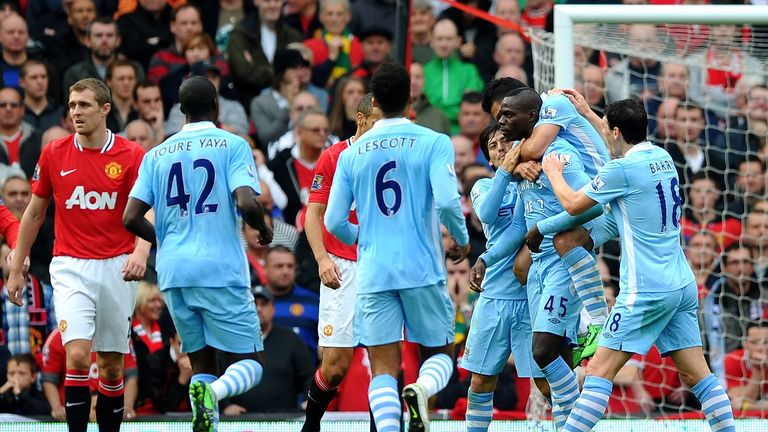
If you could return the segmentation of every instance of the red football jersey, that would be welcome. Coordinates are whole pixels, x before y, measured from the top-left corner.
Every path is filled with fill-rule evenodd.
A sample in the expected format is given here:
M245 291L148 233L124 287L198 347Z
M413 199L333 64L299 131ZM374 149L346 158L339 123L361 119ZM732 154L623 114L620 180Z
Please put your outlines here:
M339 157L342 151L350 145L349 140L345 140L335 144L323 151L316 165L315 173L310 192L309 199L309 203L319 203L327 205L334 175ZM323 241L327 252L342 258L357 261L356 245L347 245L340 241L327 231L323 222L322 226L323 234ZM350 215L350 221L355 224L358 223L355 212L351 210Z
M64 404L64 379L66 372L66 354L60 330L57 327L48 337L43 348L43 363L41 367L41 371L44 382L50 382L55 383L59 387L60 399L61 403ZM137 375L137 365L132 343L129 339L129 345L130 353L124 355L124 375L129 377ZM99 374L96 356L96 352L91 352L91 358L92 362L90 367L89 376L89 384L90 392L93 393L97 391Z
M105 259L133 252L135 237L125 229L122 223L122 216L132 187L137 177L144 151L138 144L109 132L107 141L101 149L91 149L80 146L75 134L53 141L44 147L33 177L32 192L42 198L52 198L55 205L55 235L54 256L66 256L88 259Z
M0 205L0 233L5 239L11 249L15 249L19 230L20 223L7 207Z

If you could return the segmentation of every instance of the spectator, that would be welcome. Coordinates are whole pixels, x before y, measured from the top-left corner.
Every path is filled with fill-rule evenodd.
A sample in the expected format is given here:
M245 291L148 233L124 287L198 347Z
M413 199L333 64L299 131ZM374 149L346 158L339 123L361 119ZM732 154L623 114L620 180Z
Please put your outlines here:
M319 304L319 295L315 292L299 286L295 284L295 270L296 262L294 254L287 248L283 246L275 246L268 249L265 260L265 270L267 282L265 289L274 296L275 316L274 323L292 329L310 350L314 365L317 359L318 334L317 332Z
M4 86L15 87L19 88L20 74L20 70L22 66L30 57L27 51L29 36L26 21L19 14L12 14L7 16L0 21L0 44L2 47L2 57L0 60L0 70L3 79L2 81Z
M766 178L765 163L759 160L742 160L738 166L738 173L736 177L735 188L728 191L726 197L728 204L728 210L730 215L741 219L745 217L758 202L766 200L766 183L768 179Z
M460 42L455 24L450 20L444 19L437 22L433 29L432 46L436 56L424 66L425 86L424 92L428 100L445 114L451 122L451 132L454 134L458 132L457 116L462 98L465 91L482 91L484 85L475 66L461 61L458 56L457 51Z
M687 66L683 64L669 62L662 65L661 74L657 81L659 95L663 97L675 97L681 100L687 100L687 88L689 84L689 75Z
M759 280L764 281L768 275L765 273L768 269L768 201L758 201L746 217L743 233L742 244L750 250Z
M676 165L681 188L691 183L695 174L702 172L713 178L721 178L726 172L726 165L723 153L704 142L702 133L705 126L705 117L704 110L698 106L687 103L681 103L675 110L676 131L677 139L668 143L666 148Z
M675 117L677 109L681 102L679 98L672 97L664 99L659 105L655 115L655 129L648 129L652 131L649 140L655 144L666 148L677 139L677 127Z
M29 24L30 32L34 39L39 40L44 36L55 37L63 34L68 26L68 17L74 0L29 0L26 2L26 16ZM106 0L95 0L96 9L98 15L110 15L114 12L115 6L114 2ZM20 13L21 7L16 11Z
M362 48L363 58L361 63L349 71L345 76L352 76L362 78L367 89L371 77L381 64L389 58L391 51L392 33L385 28L371 28L364 33L358 34L362 43Z
M287 0L283 19L286 25L300 33L305 40L315 37L320 32L322 32L323 25L320 18L320 9L318 6L318 0Z
M432 28L435 22L432 2L429 0L412 0L411 11L409 21L409 27L412 57L413 62L423 65L430 61L434 54L431 47L431 42Z
M321 88L332 88L337 80L355 67L359 65L363 58L361 41L349 32L348 25L351 18L349 0L324 0L320 6L320 19L322 26L317 35L305 40L305 44L312 52L312 83Z
M48 72L45 63L34 59L30 59L25 62L20 71L20 79L19 84L24 93L24 116L23 121L29 124L35 129L40 131L44 131L60 122L63 108L50 99L47 94L49 85Z
M681 224L684 238L688 241L695 232L704 231L712 232L718 240L721 249L725 249L739 239L741 232L741 223L739 219L730 217L723 213L722 188L714 178L708 176L703 171L693 177L688 189L689 200L684 208Z
M202 34L203 30L200 12L197 7L191 4L184 4L175 9L171 12L170 23L170 31L173 36L172 42L164 48L154 53L149 62L149 68L147 72L147 79L155 84L159 84L162 78L168 75L172 75L181 68L187 65L187 59L184 52L184 44L193 36ZM213 55L215 48L211 40L209 51L209 55ZM174 90L178 93L178 84Z
M137 407L143 412L157 412L180 411L186 408L189 382L192 375L192 370L188 356L180 352L179 339L174 329L163 329L160 323L161 315L165 307L162 296L157 285L142 281L137 289L135 313L132 324L131 337L135 353L138 372L138 379L141 384L137 398Z
M286 149L294 148L297 141L297 135L294 129L298 119L303 112L309 109L316 109L325 112L320 109L317 97L307 91L303 91L295 96L293 104L290 108L289 117L289 130L276 140L269 143L266 147L267 158L271 161L276 157L278 153Z
M694 273L696 279L700 300L706 297L710 291L718 277L715 273L715 269L720 248L720 244L715 236L711 231L704 230L696 232L689 237L685 249L685 254L690 265Z
M392 0L355 0L352 4L351 10L352 14L350 25L350 29L353 34L360 36L362 40L364 34L369 34L372 30L389 29L395 29L395 25L396 19L395 15L396 11L396 1ZM370 18L375 17L375 19Z
M258 149L254 149L252 151L260 181L264 182L268 189L269 201L270 204L274 204L271 211L273 215L280 217L282 220L282 210L287 204L287 197L274 179L274 174L267 168L265 155ZM262 189L262 194L259 196L265 195L264 189ZM274 229L273 231L273 239L274 237Z
M729 353L725 359L724 367L728 393L733 409L744 413L752 411L759 411L764 412L768 411L768 321L760 320L748 324L743 348Z
M430 104L423 92L424 86L424 72L422 64L413 61L410 67L410 76L411 80L410 95L412 99L412 109L415 114L415 122L420 125L427 127L441 133L450 134L450 122L443 112Z
M513 78L521 82L527 86L529 81L527 73L521 68L517 66L511 65L500 67L494 76L494 79L509 78Z
M740 114L730 117L726 131L715 143L716 147L727 153L729 168L736 168L741 161L747 159L759 159L765 162L768 149L766 145L768 138L768 87L764 84L758 84L749 89L746 96L746 105Z
M164 0L138 0L138 6L134 12L121 16L118 20L119 32L121 36L121 50L128 58L138 61L142 67L147 68L152 57L158 51L172 42L173 38L170 28L172 9Z
M495 50L497 42L497 27L488 21L477 18L473 15L466 13L455 7L450 7L439 15L438 20L449 19L456 25L459 42L458 52L461 60L475 65L483 81L489 80L495 73L498 67L494 61L494 57L488 55ZM490 0L461 0L464 4L485 12L490 8Z
M7 370L7 381L0 389L0 413L9 413L30 416L41 416L50 414L50 407L43 394L37 387L37 367L33 356L29 354L16 354L8 361Z
M116 59L108 64L106 71L106 78L105 82L109 88L111 93L111 109L107 116L107 128L116 133L122 132L128 123L139 118L139 114L135 107L134 93L136 88L138 71L135 64L124 60Z
M464 168L474 163L475 159L473 144L470 139L463 135L456 135L451 138L454 147L455 157L455 163L454 167L456 173L463 173Z
M108 66L118 58L118 52L121 42L121 38L117 23L108 17L99 17L92 21L87 36L87 44L90 49L90 54L87 59L73 65L67 69L62 80L64 94L68 95L70 87L79 80L87 78L97 78L106 82ZM136 62L131 62L134 66L137 81L144 81L144 68Z
M164 111L162 97L160 88L156 85L146 81L136 85L133 92L133 97L138 117L148 122L152 126L155 141L160 142L164 140L167 136L165 125Z
M300 52L302 57L304 60L299 69L299 74L301 90L310 92L317 97L320 107L324 112L328 112L328 106L329 98L328 91L324 88L315 85L311 82L312 80L313 69L311 66L313 63L313 52L303 42L292 42L285 47L288 49L292 49Z
M553 4L552 0L529 0L525 3L525 7L521 16L521 20L524 26L536 29L544 29L546 24L547 17L553 9Z
M608 102L612 102L634 96L646 101L657 92L657 78L661 72L661 64L649 54L649 58L629 57L616 64L607 71L605 79ZM634 46L637 52L651 54L661 48L661 41L656 26L651 24L634 24L629 26L628 35L630 45Z
M298 32L282 23L280 16L281 2L277 0L255 0L258 11L245 17L232 32L228 50L231 69L235 86L238 90L240 99L244 106L249 107L250 101L264 89L272 84L273 75L272 64L275 52L292 42L299 42L304 39Z
M301 91L299 72L304 63L304 59L298 51L289 49L280 49L276 51L273 63L274 75L273 85L265 90L250 102L251 118L256 129L256 135L262 147L276 140L289 130L289 119L290 108L296 95Z
M365 93L365 84L362 79L352 76L343 79L338 83L335 94L329 117L330 125L330 131L333 135L338 136L340 140L344 140L355 135L357 128L356 117L358 104L362 99Z
M767 310L765 300L761 298L761 291L755 278L754 263L748 248L735 244L726 249L722 257L723 269L723 274L714 284L708 296L703 301L703 325L710 363L716 376L724 378L724 358L727 353L742 348L743 339L746 334L746 326L748 322L762 319Z
M489 115L482 110L482 94L473 91L471 92L466 92L462 97L457 117L457 121L459 126L459 134L469 138L473 145L473 156L477 157L480 153L479 142L479 137L482 132L488 125L491 119Z
M248 118L243 107L238 101L227 98L220 94L218 100L219 106L219 127L230 132L243 136L248 136L249 128ZM190 66L190 76L205 76L212 82L217 91L220 91L222 84L221 70L214 64L205 61L195 63ZM166 134L171 135L179 131L185 123L185 116L181 111L181 107L180 103L176 103L171 108L168 119L165 124Z
M303 224L302 218L297 215L303 210L307 202L309 191L312 184L314 167L328 140L328 120L323 112L316 109L307 109L300 114L294 128L296 136L296 145L292 148L283 150L272 160L268 163L268 167L274 174L275 179L282 188L288 198L288 203L282 212L287 223L298 226Z
M523 67L526 63L526 48L525 43L521 36L515 32L507 32L500 36L497 41L493 53L493 59L495 63L495 67L489 69L483 77L485 81L489 81L501 67L512 66Z
M75 0L71 5L67 14L67 21L69 25L64 32L53 37L44 37L42 42L45 47L45 57L55 70L62 74L74 64L85 60L89 57L88 42L88 31L96 16L96 8L93 0Z
M0 91L0 164L11 166L16 165L22 169L27 177L32 179L42 146L42 136L40 131L34 129L28 124L23 122L24 109L23 100L19 90L12 87L3 87Z
M516 0L497 0L493 2L492 9L492 14L511 23L520 24L521 22L521 11L519 2ZM499 37L504 34L515 31L503 26L497 26L497 34Z
M299 402L308 391L314 372L314 364L307 347L294 332L280 324L280 299L275 297L270 290L259 287L254 290L255 301L261 325L261 331L264 342L264 367L263 378L257 386L245 393L222 402L224 415L236 415L248 412L265 413L276 412L280 413L301 411Z
M126 138L137 143L146 151L148 151L158 144L155 140L153 131L150 125L145 120L137 119L132 121L125 127L124 134Z
M259 235L258 231L250 227L246 224L243 224L243 233L246 245L246 254L249 264L249 271L251 275L251 281L253 286L265 286L267 282L265 268L265 258L268 247L259 243ZM268 227L272 228L272 218L271 214L265 211L265 222Z
M581 70L580 82L581 86L580 91L584 96L587 101L594 112L601 115L606 105L606 96L605 77L602 69L596 65L586 64Z

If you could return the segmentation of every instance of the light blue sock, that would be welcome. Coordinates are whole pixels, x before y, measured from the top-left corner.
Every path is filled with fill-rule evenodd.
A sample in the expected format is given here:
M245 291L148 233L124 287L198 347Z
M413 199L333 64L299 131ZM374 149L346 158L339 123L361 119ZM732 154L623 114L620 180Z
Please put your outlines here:
M446 386L453 372L453 361L450 356L443 354L436 354L427 359L420 368L418 377L416 382L424 387L426 399L434 395Z
M613 383L605 378L593 376L587 376L581 393L572 411L568 417L564 429L565 432L590 432L600 420L603 416L607 407L613 387Z
M555 422L556 430L561 431L575 403L579 396L578 379L576 375L562 358L559 355L555 360L545 367L542 371L550 385L552 402L552 415Z
M397 389L397 381L393 376L384 374L385 375L378 375L371 380L368 393L370 408L373 415L376 427L378 432L399 432L402 418L402 408L399 395Z
M223 375L211 384L212 390L218 401L223 399L241 394L252 388L260 382L263 372L262 366L256 361L252 359L243 359L229 366Z
M710 374L694 386L692 390L695 395L701 403L704 414L711 428L712 432L735 432L735 427L731 403L726 393L714 375Z
M591 319L590 324L594 324L603 325L607 318L607 306L599 270L596 259L587 250L582 247L576 247L563 256L562 259L566 266L576 291Z
M483 393L476 393L469 389L468 394L468 402L466 414L466 427L467 432L487 432L493 415L493 392Z

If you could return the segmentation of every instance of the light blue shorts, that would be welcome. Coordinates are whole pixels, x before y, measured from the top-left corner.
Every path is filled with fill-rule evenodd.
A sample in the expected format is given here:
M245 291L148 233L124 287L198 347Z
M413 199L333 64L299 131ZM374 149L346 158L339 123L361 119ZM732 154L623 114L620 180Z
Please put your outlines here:
M624 290L620 293L604 327L598 346L615 350L645 355L655 342L661 354L665 355L673 351L696 347L702 345L698 320L698 293L696 284L692 283L684 288L667 292L641 292L633 295Z
M227 288L189 287L187 288L171 288L162 291L163 296L182 342L182 351L188 353L195 352L208 346L230 353L245 354L263 351L263 345L259 321L253 296L248 287Z
M435 285L398 290L391 290L373 293L357 293L355 319L355 333L358 344L366 346L376 346L402 341L404 328L406 333L406 339L426 347L441 347L454 342L454 332L455 312L444 282Z
M468 337L466 343L461 365L465 369L475 373L490 376L498 375L503 369L511 353L514 357L515 366L519 377L543 377L532 356L532 334L530 316L527 300L516 300L490 299L481 295L475 305Z
M564 264L556 254L534 260L532 269L536 271L529 272L528 284L527 289L534 292L529 294L529 304L534 333L549 333L565 337L568 344L575 345L582 304L574 289L568 272Z

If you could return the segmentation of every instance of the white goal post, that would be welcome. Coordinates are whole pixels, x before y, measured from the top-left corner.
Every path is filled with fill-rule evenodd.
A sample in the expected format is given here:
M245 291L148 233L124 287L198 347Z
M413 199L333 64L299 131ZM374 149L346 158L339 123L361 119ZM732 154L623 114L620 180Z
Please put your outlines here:
M574 24L663 24L768 24L768 7L748 5L580 5L555 5L554 14L554 80L557 87L570 88L574 86L573 66L574 62Z

